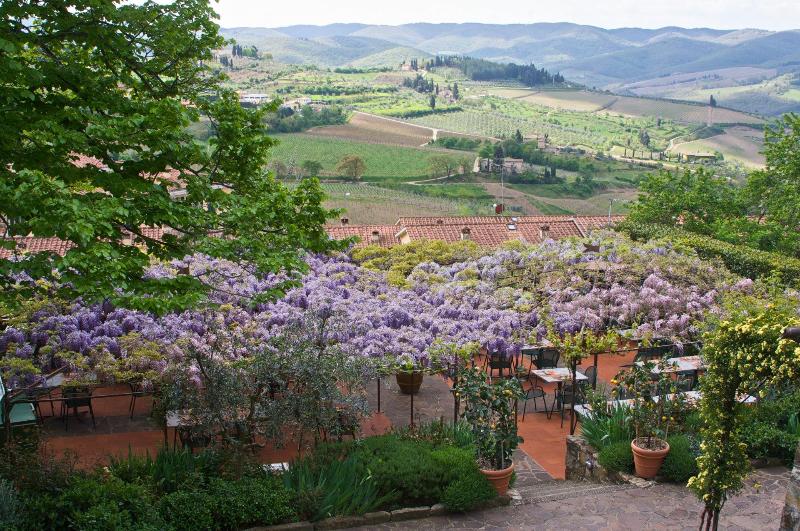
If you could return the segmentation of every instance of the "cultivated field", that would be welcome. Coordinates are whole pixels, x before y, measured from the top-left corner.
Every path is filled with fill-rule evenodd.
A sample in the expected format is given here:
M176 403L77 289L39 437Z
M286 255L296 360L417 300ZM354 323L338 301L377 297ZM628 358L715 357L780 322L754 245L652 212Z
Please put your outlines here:
M491 87L486 92L487 94L559 110L583 112L587 113L608 111L609 113L635 117L656 117L686 123L706 124L708 117L708 106L698 105L646 98L638 98L581 90L537 90L497 87ZM762 123L761 119L742 112L727 109L717 108L713 112L714 123L733 124L755 124ZM708 95L705 95L704 101L708 101Z
M471 155L459 151L359 142L345 138L321 137L305 133L273 135L280 143L272 149L271 158L280 161L289 166L301 164L304 160L315 160L323 165L322 176L338 176L335 169L340 160L347 155L357 155L364 161L366 168L363 179L367 181L406 181L430 177L429 158L435 155L446 155L452 157L453 161L459 161Z
M432 129L395 120L371 115L355 111L347 124L332 126L318 127L308 130L307 134L314 136L346 139L361 142L387 144L416 147L422 146L430 141L433 135Z
M679 144L673 147L672 152L676 153L691 154L701 152L713 152L718 151L722 153L726 161L738 162L749 168L760 168L764 166L764 156L760 153L763 148L763 131L746 127L733 127L726 129L725 134Z
M366 184L334 184L324 183L323 187L328 195L325 205L329 208L344 208L351 224L394 224L399 217L412 216L443 216L491 214L491 202L486 201L482 202L426 197L422 195L396 190L387 189Z
M633 116L650 116L659 117L686 123L707 123L709 115L709 107L704 105L695 105L643 98L619 97L607 110L607 112ZM716 124L757 124L764 123L762 119L745 113L716 107L712 112L712 121Z

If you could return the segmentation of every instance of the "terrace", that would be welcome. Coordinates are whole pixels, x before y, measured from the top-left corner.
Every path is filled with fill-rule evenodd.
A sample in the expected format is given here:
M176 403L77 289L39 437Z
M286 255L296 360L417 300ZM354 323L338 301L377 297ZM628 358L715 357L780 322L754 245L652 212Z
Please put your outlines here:
M513 458L517 473L516 490L524 506L477 513L483 522L519 522L537 506L556 523L598 499L610 516L620 497L631 501L632 512L619 523L663 524L664 513L652 510L655 497L689 501L691 494L681 486L662 483L676 477L672 463L656 485L643 490L624 482L577 481L568 466L567 439L575 431L597 450L598 462L609 474L633 472L624 455L615 461L604 457L607 447L630 448L630 431L614 444L597 433L615 413L601 405L616 398L628 398L632 410L625 429L639 428L638 404L669 404L671 444L699 437L695 404L671 398L681 392L696 399L706 364L647 365L648 360L675 357L698 343L702 318L721 307L723 297L762 297L753 283L663 247L638 245L609 233L594 233L587 239L550 240L515 250L487 251L471 245L371 247L348 256L311 258L303 284L279 300L254 308L247 303L251 293L268 289L280 279L258 279L236 265L199 256L155 267L149 274L168 275L186 267L212 284L215 308L159 316L102 305L40 301L1 335L9 398L27 388L38 403L36 427L47 452L75 454L78 468L93 470L110 464L111 474L120 478L144 456L179 455L182 447L199 459L211 451L233 451L255 464L291 463L286 489L318 458L341 441L352 460L365 459L363 447L397 456L410 452L428 467L441 448L457 454L463 444L482 455L481 437L522 437ZM454 511L482 507L488 495L475 485L460 494L478 497L467 505L457 505L446 482L424 495L395 478L374 485L378 498L355 509L307 507L296 518L317 519L399 507L398 501L380 501L381 489L401 490L416 506L443 503ZM771 468L754 475L764 487L729 506L748 511L752 523L775 522L775 507L785 491L787 469ZM770 423L768 416L795 406L798 393L789 385L771 395L749 395L756 404L741 412L750 423ZM395 375L425 374L417 394L402 393ZM483 393L499 393L507 410L480 410ZM9 359L31 360L42 374L21 372ZM434 523L459 522L459 516L449 516ZM785 454L753 456L786 460ZM692 453L681 465L695 466ZM675 373L690 373L691 379L675 378ZM49 379L40 375L56 369Z

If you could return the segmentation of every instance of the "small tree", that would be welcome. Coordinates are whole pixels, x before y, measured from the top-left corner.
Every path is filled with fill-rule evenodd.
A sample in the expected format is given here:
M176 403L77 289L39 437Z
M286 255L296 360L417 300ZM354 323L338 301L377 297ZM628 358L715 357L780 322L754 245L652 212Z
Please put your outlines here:
M456 160L447 155L434 155L428 158L428 164L432 174L435 176L451 176L454 172L457 166Z
M322 169L322 164L317 161L313 160L306 160L302 162L301 167L304 172L306 176L315 177L319 176Z
M366 166L363 160L359 157L355 155L347 155L342 158L336 168L337 172L345 176L351 180L356 181L362 177L366 169Z
M717 529L720 513L727 499L743 488L743 481L750 467L741 437L740 416L736 414L740 396L766 396L768 391L783 382L796 381L800 370L800 345L782 336L786 327L800 325L795 305L776 296L770 303L759 305L752 297L738 303L739 310L722 321L718 329L705 335L703 354L708 368L701 382L700 414L703 421L701 454L698 460L699 474L690 479L688 485L705 505L701 521L701 529Z
M519 129L515 130L514 139L517 143L522 143L523 141L523 137Z
M434 110L436 106L436 96L433 94L431 94L429 100L429 105L432 110Z

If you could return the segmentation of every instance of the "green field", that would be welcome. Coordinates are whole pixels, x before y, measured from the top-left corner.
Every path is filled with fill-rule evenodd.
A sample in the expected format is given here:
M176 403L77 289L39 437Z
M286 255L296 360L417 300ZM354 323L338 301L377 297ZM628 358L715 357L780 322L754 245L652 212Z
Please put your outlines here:
M299 165L305 160L314 160L320 162L324 168L322 177L337 176L335 169L339 161L346 155L355 155L361 157L367 169L362 179L366 181L405 181L430 178L429 158L438 155L452 156L453 161L461 161L465 156L464 152L427 148L418 148L390 145L364 143L338 138L325 138L304 134L282 134L274 136L280 143L272 149L271 159L280 161L288 165Z
M489 215L492 211L491 200L475 201L467 199L430 197L406 191L402 189L390 189L362 183L322 183L327 196L325 206L329 208L340 208L345 210L351 224L394 224L399 217L421 216ZM412 185L399 185L406 188Z

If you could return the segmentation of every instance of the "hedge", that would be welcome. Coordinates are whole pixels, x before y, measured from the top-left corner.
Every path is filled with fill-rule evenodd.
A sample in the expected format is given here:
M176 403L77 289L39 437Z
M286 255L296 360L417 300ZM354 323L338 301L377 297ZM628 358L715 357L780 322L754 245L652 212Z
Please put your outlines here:
M778 274L783 282L796 285L800 284L800 259L729 243L711 237L693 233L677 228L653 224L643 224L626 221L617 225L617 230L625 233L635 240L643 241L657 239L662 239L670 242L676 246L690 248L701 258L706 259L716 258L721 260L731 272L753 279L769 277Z

